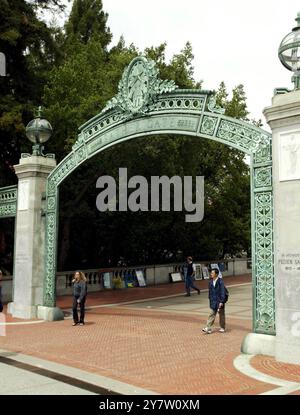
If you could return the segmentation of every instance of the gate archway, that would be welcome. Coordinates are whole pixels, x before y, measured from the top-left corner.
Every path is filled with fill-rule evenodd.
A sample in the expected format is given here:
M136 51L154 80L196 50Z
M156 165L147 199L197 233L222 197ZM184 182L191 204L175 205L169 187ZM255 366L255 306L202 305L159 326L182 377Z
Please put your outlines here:
M142 57L136 57L126 69L119 84L119 92L106 106L103 111L80 127L78 138L71 151L50 174L47 181L46 202L46 270L44 284L44 306L55 307L55 291L56 259L58 216L58 197L59 185L80 165L90 158L111 146L124 141L149 135L167 134L188 135L204 139L210 139L237 149L250 156L251 182L251 214L253 301L253 331L257 333L275 334L274 252L273 241L273 199L272 176L272 139L271 134L253 125L223 115L225 110L216 106L215 97L213 91L178 89L173 81L162 81L159 77L154 62Z

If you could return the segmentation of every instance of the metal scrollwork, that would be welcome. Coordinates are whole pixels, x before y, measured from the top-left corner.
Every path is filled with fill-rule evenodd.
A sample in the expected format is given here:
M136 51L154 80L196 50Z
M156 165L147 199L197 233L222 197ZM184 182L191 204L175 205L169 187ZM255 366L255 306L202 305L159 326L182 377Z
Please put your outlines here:
M214 133L215 128L218 119L216 117L204 116L203 119L201 127L201 133L212 136Z
M211 112L221 114L223 115L225 113L225 109L221 107L216 105L216 99L214 95L212 95L209 100L208 103L208 110Z
M255 188L266 187L268 187L272 185L272 167L270 166L266 167L262 167L257 169L255 169L254 180L255 178Z
M125 70L119 85L119 93L109 101L102 112L105 112L116 107L130 116L136 114L144 114L149 111L149 107L154 101L159 94L170 92L177 88L174 81L162 80L158 78L158 70L155 65L155 62L140 56L140 57L135 58Z
M16 217L17 207L17 186L10 186L8 187L0 188L0 218Z
M274 277L274 255L273 232L273 196L271 191L267 192L256 193L254 203L254 226L255 240L254 265L255 263L254 274L256 291L254 307L254 323L256 331L260 333L271 334L275 334L275 300Z

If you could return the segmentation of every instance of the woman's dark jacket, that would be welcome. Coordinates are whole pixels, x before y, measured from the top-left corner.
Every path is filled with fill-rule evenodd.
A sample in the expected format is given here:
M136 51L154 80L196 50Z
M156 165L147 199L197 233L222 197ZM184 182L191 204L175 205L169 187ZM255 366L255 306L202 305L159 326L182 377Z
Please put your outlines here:
M80 282L75 282L73 288L73 296L80 299L80 301L85 298L87 293L87 289L86 282L82 281L78 281Z

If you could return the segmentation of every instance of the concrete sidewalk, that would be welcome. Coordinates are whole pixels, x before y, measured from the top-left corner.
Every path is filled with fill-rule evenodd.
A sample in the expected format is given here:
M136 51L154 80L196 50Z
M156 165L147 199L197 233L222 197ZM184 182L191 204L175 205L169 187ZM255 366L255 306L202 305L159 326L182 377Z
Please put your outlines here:
M300 394L300 366L278 363L272 357L240 355L240 347L244 336L251 331L252 321L252 292L249 275L242 277L227 277L224 282L229 287L230 297L226 307L227 323L227 331L223 334L216 330L210 335L203 334L201 329L205 324L208 313L207 281L196 282L202 290L201 296L184 297L184 288L182 283L168 284L156 287L138 288L89 294L87 305L86 325L73 327L70 315L71 297L58 298L58 305L65 309L67 319L59 322L26 322L9 318L6 325L6 336L0 337L0 349L16 353L10 359L24 362L34 367L40 365L47 370L103 389L103 393L138 394L181 394L185 395L234 394ZM85 386L84 392L100 393L102 391Z
M0 371L2 379L0 383L1 390L0 394L3 395L85 395L95 394L94 393L67 384L67 383L54 380L48 377L33 373L33 372L26 369L21 369L10 364L5 363L1 363L1 356L0 359Z

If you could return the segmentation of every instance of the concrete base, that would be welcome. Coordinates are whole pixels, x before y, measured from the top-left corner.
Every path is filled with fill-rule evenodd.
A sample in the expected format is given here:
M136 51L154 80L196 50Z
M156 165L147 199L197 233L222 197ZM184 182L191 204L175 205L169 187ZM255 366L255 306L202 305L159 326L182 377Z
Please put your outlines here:
M275 356L276 337L271 335L260 334L254 333L250 333L246 335L243 341L241 348L242 353L254 355L258 355L258 354L262 355Z
M13 315L12 316L14 317L24 319L29 319L36 318L37 316L37 307L35 306L30 306L18 304L11 302L12 303L8 303L7 308L8 313Z
M13 302L9 302L8 304L7 302L7 313L12 314L13 306Z
M299 344L293 344L284 342L286 341L281 341L277 338L276 345L276 351L275 356L276 360L281 362L300 365L300 355Z
M56 307L52 307L38 306L37 309L37 316L40 320L41 319L49 321L53 321L64 320L64 314L60 308Z

